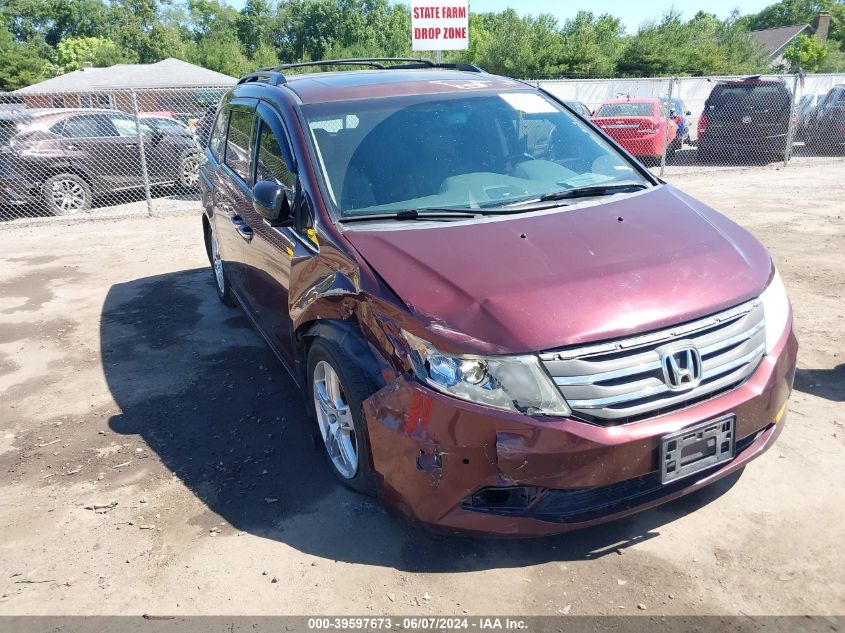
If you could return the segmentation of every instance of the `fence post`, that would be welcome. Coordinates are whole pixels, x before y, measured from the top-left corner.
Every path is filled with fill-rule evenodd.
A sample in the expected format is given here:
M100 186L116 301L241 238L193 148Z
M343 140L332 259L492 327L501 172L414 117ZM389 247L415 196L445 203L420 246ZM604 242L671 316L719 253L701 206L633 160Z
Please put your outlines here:
M792 123L796 117L797 93L800 72L794 75L793 80L792 95L791 104L788 122L787 137L784 152L784 167L787 167L792 153L795 133L798 122Z
M150 188L150 184L147 167L144 144L144 138L141 129L137 96L135 90L131 88L131 94L134 118L139 149L140 162L148 213L149 217L153 215L153 211Z
M674 123L671 117L671 107L673 92L674 77L669 79L669 85L666 112L664 123L661 162L659 175L662 177L664 174L668 148L668 132L670 121Z

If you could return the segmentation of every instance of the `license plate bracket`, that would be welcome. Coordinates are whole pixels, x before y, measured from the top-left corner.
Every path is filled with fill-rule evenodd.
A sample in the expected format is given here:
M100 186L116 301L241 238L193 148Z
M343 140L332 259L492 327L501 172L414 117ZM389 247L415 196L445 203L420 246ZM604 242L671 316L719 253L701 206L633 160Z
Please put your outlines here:
M735 441L735 415L730 414L692 426L662 437L660 447L660 476L662 485L688 476L732 459L734 455Z

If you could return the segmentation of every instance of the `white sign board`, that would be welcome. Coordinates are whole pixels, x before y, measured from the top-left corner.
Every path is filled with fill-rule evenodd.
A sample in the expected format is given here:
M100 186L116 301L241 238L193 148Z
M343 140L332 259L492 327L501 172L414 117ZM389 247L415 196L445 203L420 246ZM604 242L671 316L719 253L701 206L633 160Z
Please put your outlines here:
M468 48L468 0L411 0L412 49L416 51L425 50L462 50Z

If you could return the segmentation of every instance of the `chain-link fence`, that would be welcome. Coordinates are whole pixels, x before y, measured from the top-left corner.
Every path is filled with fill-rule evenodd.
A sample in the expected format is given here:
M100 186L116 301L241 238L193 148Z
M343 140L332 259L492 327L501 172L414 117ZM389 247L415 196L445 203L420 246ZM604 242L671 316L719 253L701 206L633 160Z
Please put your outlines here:
M217 104L226 88L217 86L200 88L113 90L82 93L49 94L15 93L0 94L0 223L23 218L90 215L150 214L196 207L199 165Z
M712 166L738 167L796 160L824 160L845 153L845 74L819 74L815 75L768 75L749 77L707 77L640 79L553 80L536 82L544 89L577 107L624 147L662 174L708 168Z
M0 93L0 226L20 218L166 213L197 208L198 170L216 106L226 87L216 86L204 88L115 90L59 94ZM775 162L820 161L845 153L845 75L786 76L576 80L537 81L542 88L576 107L633 154L662 175L716 167L731 168Z

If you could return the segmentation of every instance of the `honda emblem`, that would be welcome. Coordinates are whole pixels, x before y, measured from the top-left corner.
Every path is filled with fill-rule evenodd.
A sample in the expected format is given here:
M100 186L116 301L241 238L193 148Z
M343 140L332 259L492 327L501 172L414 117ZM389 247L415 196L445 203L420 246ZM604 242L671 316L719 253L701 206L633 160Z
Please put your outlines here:
M661 352L661 362L665 383L670 390L677 391L691 389L698 385L702 378L702 362L700 353L694 344L687 342L674 345Z

